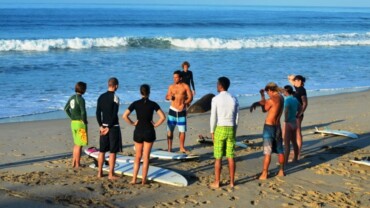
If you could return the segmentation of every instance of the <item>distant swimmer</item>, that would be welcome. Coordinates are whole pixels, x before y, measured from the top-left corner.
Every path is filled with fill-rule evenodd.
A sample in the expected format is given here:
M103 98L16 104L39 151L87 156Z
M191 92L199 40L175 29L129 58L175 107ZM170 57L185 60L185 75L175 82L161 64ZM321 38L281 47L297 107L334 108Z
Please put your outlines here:
M182 81L188 85L192 90L192 95L195 96L195 88L193 75L192 71L189 70L190 66L190 63L188 61L184 61L182 64L182 70L183 68L182 75Z
M85 101L82 96L86 91L87 87L86 83L82 82L77 82L75 86L75 90L76 94L71 96L65 106L64 109L68 116L71 120L71 126L72 134L74 141L73 156L72 163L72 167L79 168L80 166L81 151L82 147L88 145L87 123L87 116L86 112Z
M178 127L180 143L180 152L186 153L187 151L185 148L185 133L187 129L187 120L186 115L187 117L186 107L189 106L193 98L193 96L188 85L182 82L182 72L178 70L173 73L173 78L174 84L170 85L167 92L166 96L166 100L169 100L171 103L168 115L167 122L167 135L168 151L170 152L172 151L173 135L174 130L176 126Z
M135 160L134 165L133 178L131 184L137 184L137 176L140 166L141 159L143 156L142 181L142 185L146 184L147 176L149 165L149 158L151 150L153 143L156 139L156 135L155 128L161 125L165 120L165 114L157 103L149 99L150 91L150 85L144 84L140 86L140 91L142 98L132 103L124 113L122 118L129 124L135 126L133 138L135 146ZM137 119L135 122L131 120L129 116L135 110ZM153 113L155 112L158 114L159 118L155 123L153 120Z
M108 80L108 91L102 94L98 99L97 104L96 115L97 121L99 125L100 135L100 144L98 160L98 176L99 178L103 176L102 171L103 164L106 152L110 151L109 160L109 172L108 179L117 179L117 176L114 175L114 170L116 159L116 153L122 151L122 145L121 132L119 124L118 115L120 101L118 97L114 92L118 89L119 83L117 78L113 77Z
M304 86L306 79L306 78L300 75L289 75L288 78L289 82L293 84L296 91L295 90L294 96L299 102L301 106L301 110L299 114L297 116L297 134L296 132L297 139L297 143L299 151L298 157L299 156L300 157L303 144L302 128L302 124L304 116L304 113L308 105L308 102L306 90Z
M250 113L257 108L255 107L261 106L263 112L267 112L266 120L265 121L263 131L263 150L264 154L263 169L261 174L259 178L261 180L267 179L268 175L268 170L271 160L271 154L277 152L280 166L278 176L284 176L284 160L283 141L281 129L280 120L284 107L284 98L279 92L278 86L273 82L271 82L266 85L265 89L260 89L261 100L252 104L250 108ZM265 91L268 95L270 99L265 100Z

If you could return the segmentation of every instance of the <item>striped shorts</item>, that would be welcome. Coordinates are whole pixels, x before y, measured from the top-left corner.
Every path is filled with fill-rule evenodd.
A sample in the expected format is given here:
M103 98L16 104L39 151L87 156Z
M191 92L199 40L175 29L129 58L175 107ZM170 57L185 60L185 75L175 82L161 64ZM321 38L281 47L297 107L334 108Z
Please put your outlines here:
M171 106L169 110L167 122L167 131L173 132L176 126L178 127L179 132L184 133L182 132L186 132L187 129L186 124L187 119L186 118L186 110L180 111L179 111Z
M214 133L214 155L215 159L221 159L224 155L228 158L234 158L235 138L235 128L232 126L217 126Z

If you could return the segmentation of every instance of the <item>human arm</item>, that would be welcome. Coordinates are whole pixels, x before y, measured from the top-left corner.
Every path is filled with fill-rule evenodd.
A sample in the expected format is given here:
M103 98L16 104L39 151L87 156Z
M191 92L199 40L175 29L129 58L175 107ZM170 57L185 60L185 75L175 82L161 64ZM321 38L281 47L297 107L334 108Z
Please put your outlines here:
M166 117L164 113L161 109L158 109L157 112L158 117L159 115L159 120L153 124L154 127L158 127L159 126L165 121Z
M191 73L190 76L191 74L190 78L190 82L193 90L192 91L193 97L195 94L195 88L193 76L193 74L190 70Z
M186 99L184 103L186 106L189 106L193 99L193 95L191 91L190 92L190 88L187 84L183 84L185 87L186 95Z
M299 112L298 117L301 117L305 111L307 107L308 103L307 96L301 96L302 102L301 108Z
M69 118L71 119L70 104L70 100L72 99L69 99L65 105L64 110Z
M138 120L134 122L130 119L129 114L130 116L131 112L128 108L123 114L122 117L125 121L127 123L130 125L136 126L138 122Z
M261 99L260 101L253 103L251 107L250 108L250 112L254 112L252 111L256 109L256 107L261 106L262 112L268 112L265 109L266 100L265 98L264 91L262 88L260 91Z
M217 107L215 99L213 97L211 104L211 108L210 125L210 132L212 136L212 140L213 138L213 134L217 124Z
M165 98L167 100L174 100L174 93L173 95L171 88L172 90L172 86L169 86L168 91Z
M288 75L288 77L287 77L290 84L294 86L294 81L295 75L291 74L292 75Z
M86 126L88 124L87 117L85 102L85 101L81 96L80 98L79 105L81 114L82 120Z

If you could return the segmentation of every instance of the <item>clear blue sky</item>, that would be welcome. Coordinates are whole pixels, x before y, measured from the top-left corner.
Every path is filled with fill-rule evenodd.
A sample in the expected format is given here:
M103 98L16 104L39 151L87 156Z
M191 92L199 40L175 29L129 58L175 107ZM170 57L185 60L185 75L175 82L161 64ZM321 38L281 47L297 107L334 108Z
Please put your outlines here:
M324 6L347 7L370 7L370 0L0 0L0 4L36 4L40 3L45 4L91 4L149 4L186 4L195 5L199 4L206 5L252 5L265 6L263 5L272 6Z

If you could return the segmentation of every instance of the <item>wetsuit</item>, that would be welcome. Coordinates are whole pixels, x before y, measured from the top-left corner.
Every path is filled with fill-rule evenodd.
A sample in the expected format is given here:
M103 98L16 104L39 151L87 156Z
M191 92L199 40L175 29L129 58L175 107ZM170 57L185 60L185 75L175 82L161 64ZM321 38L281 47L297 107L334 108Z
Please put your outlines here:
M150 100L146 98L142 98L142 99L136 101L131 104L127 109L131 112L136 111L136 114L138 122L136 126L135 125L134 136L134 141L139 143L146 142L154 142L156 139L156 135L152 121L153 121L153 115L154 111L157 112L160 108L160 107L157 103Z
M301 106L303 105L302 96L306 96L307 97L306 89L302 86L300 87L295 87L296 91L293 96L296 98L301 105ZM303 113L302 116L303 118Z
M72 121L71 122L71 127L72 135L74 140L74 144L80 146L85 146L88 144L87 127L87 118L85 106L85 101L83 97L79 94L74 94L76 95L72 95L66 104L64 108L65 111L68 116Z
M195 92L195 87L194 82L193 75L192 71L188 70L187 72L183 71L182 72L182 81L188 85L189 85L189 86L190 88L190 85Z
M116 153L122 150L121 131L120 130L118 116L119 104L119 100L118 96L116 96L114 92L108 91L102 94L98 99L97 104L96 115L97 121L100 127L109 128L108 134L100 136L100 152L105 152L109 151L112 153Z

